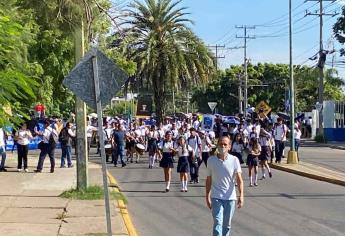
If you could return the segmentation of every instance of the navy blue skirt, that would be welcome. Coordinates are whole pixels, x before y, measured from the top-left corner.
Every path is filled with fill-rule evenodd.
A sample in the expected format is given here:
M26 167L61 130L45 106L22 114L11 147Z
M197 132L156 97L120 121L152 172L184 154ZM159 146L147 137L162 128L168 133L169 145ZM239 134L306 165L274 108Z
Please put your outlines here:
M267 146L261 146L261 152L259 158L260 161L265 161L269 159L271 155L271 152L269 147Z
M258 159L257 157L250 154L249 154L247 158L247 163L245 163L249 166L258 166Z
M178 173L188 173L190 170L188 159L188 157L186 156L181 156L183 157L179 157L178 161L177 170Z
M173 158L172 153L168 153L165 152L164 151L163 156L160 162L160 167L165 168L174 168L173 162Z

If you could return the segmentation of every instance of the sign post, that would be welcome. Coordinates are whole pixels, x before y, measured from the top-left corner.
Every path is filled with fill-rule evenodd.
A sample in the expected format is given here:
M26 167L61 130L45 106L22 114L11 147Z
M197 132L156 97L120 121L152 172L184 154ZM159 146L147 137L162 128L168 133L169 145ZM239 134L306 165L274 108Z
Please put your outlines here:
M217 105L217 102L208 102L208 105L211 110L212 114L214 114L214 111Z
M113 235L112 234L111 221L110 208L109 197L108 182L107 175L106 158L104 144L103 125L102 123L103 119L102 110L102 106L100 96L100 90L99 81L98 70L97 59L96 55L92 58L93 66L94 81L95 91L95 98L97 105L98 127L98 132L100 140L100 145L101 157L102 165L103 183L105 202L106 209L107 231L109 236Z
M78 64L63 81L64 85L69 88L72 92L92 108L97 110L98 124L98 130L100 139L100 143L102 166L103 181L105 201L105 206L108 236L112 236L110 208L108 184L106 161L104 145L104 140L102 124L102 114L103 106L105 106L111 102L111 100L124 84L128 77L122 70L118 68L116 64L105 56L105 55L95 48L86 54Z

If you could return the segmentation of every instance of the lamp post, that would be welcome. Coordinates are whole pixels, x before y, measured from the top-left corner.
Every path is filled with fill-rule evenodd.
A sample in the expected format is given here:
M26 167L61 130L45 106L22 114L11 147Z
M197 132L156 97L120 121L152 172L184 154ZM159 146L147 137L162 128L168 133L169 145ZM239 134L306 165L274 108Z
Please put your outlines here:
M295 116L295 96L294 81L294 77L292 53L293 53L292 48L292 0L289 0L289 56L290 72L289 70L290 78L290 120L291 128L290 147L290 151L288 152L288 156L287 163L290 164L297 164L298 162L297 153L295 149L295 137L294 132L295 124L294 120Z

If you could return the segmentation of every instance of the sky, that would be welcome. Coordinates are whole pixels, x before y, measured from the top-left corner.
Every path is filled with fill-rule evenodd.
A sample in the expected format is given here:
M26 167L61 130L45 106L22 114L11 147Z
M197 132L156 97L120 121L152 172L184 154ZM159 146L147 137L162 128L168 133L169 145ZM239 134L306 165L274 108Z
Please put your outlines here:
M288 0L183 0L181 5L188 7L187 12L191 13L189 17L195 22L191 27L198 36L208 45L225 45L225 49L218 53L226 58L217 60L219 67L224 69L232 64L241 64L243 61L243 49L232 50L228 48L234 47L243 46L243 39L236 38L236 36L243 36L243 29L235 29L235 26L248 25L257 25L256 29L247 30L250 36L256 36L256 39L250 39L248 42L247 57L254 63L262 62L283 63L289 63L288 12ZM313 13L320 9L318 1L305 2L304 0L292 0L293 16L293 60L294 64L315 65L317 61L307 60L319 51L319 18L316 16L305 16L306 10ZM325 49L332 49L334 44L335 49L341 48L341 45L332 38L332 26L340 15L334 17L324 16L324 24L323 37ZM343 0L339 0L334 2L324 0L324 12L327 13L341 12L341 8L345 3ZM339 53L335 53L334 56L329 55L327 60L331 66L332 59L339 60ZM341 74L345 75L345 68L338 68Z

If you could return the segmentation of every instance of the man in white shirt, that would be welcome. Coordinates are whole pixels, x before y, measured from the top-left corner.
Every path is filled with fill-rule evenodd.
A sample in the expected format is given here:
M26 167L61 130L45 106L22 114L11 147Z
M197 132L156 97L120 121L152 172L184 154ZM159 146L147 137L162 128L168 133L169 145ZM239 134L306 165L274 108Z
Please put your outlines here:
M211 156L208 160L206 186L206 201L207 205L211 210L214 221L213 230L213 236L229 236L231 232L231 221L234 214L236 202L237 199L237 207L241 208L244 202L242 172L238 158L229 154L228 153L231 148L231 143L229 137L221 137L218 142L217 152L218 152L217 156ZM236 194L235 183L237 181L239 195L238 200Z
M6 141L5 143L6 137L5 132L2 127L1 129L0 127L0 151L1 159L0 168L0 172L6 172L7 170L5 169L6 153Z
M280 163L281 161L281 160L285 146L286 136L288 129L286 125L284 124L283 123L282 118L279 117L277 120L277 124L276 124L273 132L275 143L275 151L276 163Z
M44 124L45 125L45 129L43 131L37 132L37 135L41 136L43 140L42 142L43 142L40 154L38 163L37 168L34 172L38 173L42 172L44 161L46 156L48 155L50 159L51 168L50 169L50 173L54 173L55 164L55 160L54 156L55 152L56 144L58 141L58 136L57 131L50 126L50 124L49 120L46 120ZM54 142L52 143L50 142L51 138L52 138Z

